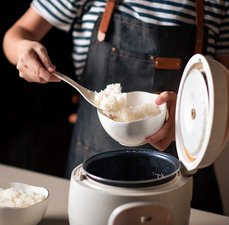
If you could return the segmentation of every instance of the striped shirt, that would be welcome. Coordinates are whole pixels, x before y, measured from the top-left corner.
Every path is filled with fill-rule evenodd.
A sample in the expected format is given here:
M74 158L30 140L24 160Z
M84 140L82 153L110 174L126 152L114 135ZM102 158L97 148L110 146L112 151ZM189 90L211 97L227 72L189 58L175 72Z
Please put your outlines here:
M101 12L103 12L106 5L107 0L33 0L31 7L39 14L55 27L63 30L68 31L72 28L73 48L72 56L77 76L81 75L85 66L90 43L91 34L96 20ZM195 25L195 19L196 15L195 8L195 0L123 0L121 5L116 6L116 12L122 15L135 18L144 22L152 24L171 26L178 25ZM209 36L208 40L207 53L212 56L217 55L229 55L229 0L205 0L204 13L204 23L209 29Z

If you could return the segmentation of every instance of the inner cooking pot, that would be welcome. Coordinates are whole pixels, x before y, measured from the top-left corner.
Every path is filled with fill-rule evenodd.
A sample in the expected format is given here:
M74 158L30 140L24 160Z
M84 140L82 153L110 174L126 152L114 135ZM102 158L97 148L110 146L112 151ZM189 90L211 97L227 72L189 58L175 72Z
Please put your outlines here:
M82 165L83 169L88 177L98 182L114 186L127 187L144 187L162 184L167 182L173 179L176 175L180 168L180 163L178 159L173 156L166 153L159 152L155 150L141 149L136 149L124 150L116 150L103 152L95 155L91 157L84 161Z

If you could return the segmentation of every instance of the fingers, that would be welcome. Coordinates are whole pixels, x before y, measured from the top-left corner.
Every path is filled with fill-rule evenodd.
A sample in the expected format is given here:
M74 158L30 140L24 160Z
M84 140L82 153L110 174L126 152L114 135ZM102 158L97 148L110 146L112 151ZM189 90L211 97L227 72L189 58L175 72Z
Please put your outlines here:
M163 92L156 98L155 103L158 105L162 104L167 102L168 104L171 100L172 102L176 101L176 93L174 92L170 92L167 91Z
M167 147L174 141L175 133L175 127L173 122L168 120L167 120L161 129L155 134L151 136L146 138L146 141L153 146L159 150L162 151L166 150Z
M19 77L23 78L24 79L29 82L45 83L47 83L47 81L39 77L33 76L33 74L31 75L29 75L29 72L23 72L25 73L19 72Z
M55 76L51 73L55 71L55 66L52 64L50 59L45 48L46 47L44 47L38 43L32 43L32 45L30 44L29 46L25 46L25 49L21 54L18 59L17 69L19 70L19 76L29 82L47 83L48 82L58 82L61 80Z
M151 144L152 146L160 151L165 151L174 140L172 139L165 138L167 139L163 139L156 142L151 142L150 139L148 141L147 139L147 143Z
M164 151L171 143L171 142L175 140L175 118L176 98L176 93L172 92L162 92L155 101L155 103L159 105L165 103L167 104L168 114L167 120L166 121L160 130L155 134L151 136L146 138L146 141L157 149L161 151Z
M48 55L47 51L45 47L41 46L36 52L42 64L48 71L52 73L53 72L55 71L55 67L52 63Z

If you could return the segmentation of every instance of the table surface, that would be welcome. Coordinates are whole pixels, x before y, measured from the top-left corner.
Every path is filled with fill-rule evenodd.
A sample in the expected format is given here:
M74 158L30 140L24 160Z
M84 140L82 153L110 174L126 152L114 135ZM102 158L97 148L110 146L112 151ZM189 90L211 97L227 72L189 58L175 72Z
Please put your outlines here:
M69 225L67 211L68 200L69 180L61 178L39 173L10 166L6 165L0 164L0 182L6 182L13 181L25 183L33 185L43 186L49 189L50 195L50 199L48 207L45 216L39 225ZM229 225L229 217L220 215L198 210L191 209L190 225Z

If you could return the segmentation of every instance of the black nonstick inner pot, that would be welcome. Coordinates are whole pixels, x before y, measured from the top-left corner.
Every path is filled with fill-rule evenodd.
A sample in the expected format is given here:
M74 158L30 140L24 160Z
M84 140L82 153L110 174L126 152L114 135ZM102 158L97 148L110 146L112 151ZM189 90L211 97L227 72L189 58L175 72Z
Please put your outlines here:
M144 187L162 184L167 182L173 179L176 175L180 168L180 164L179 160L171 155L153 150L143 149L138 149L122 150L118 150L108 151L94 155L83 162L82 166L87 176L96 181L101 183L110 185L114 186L127 187Z

